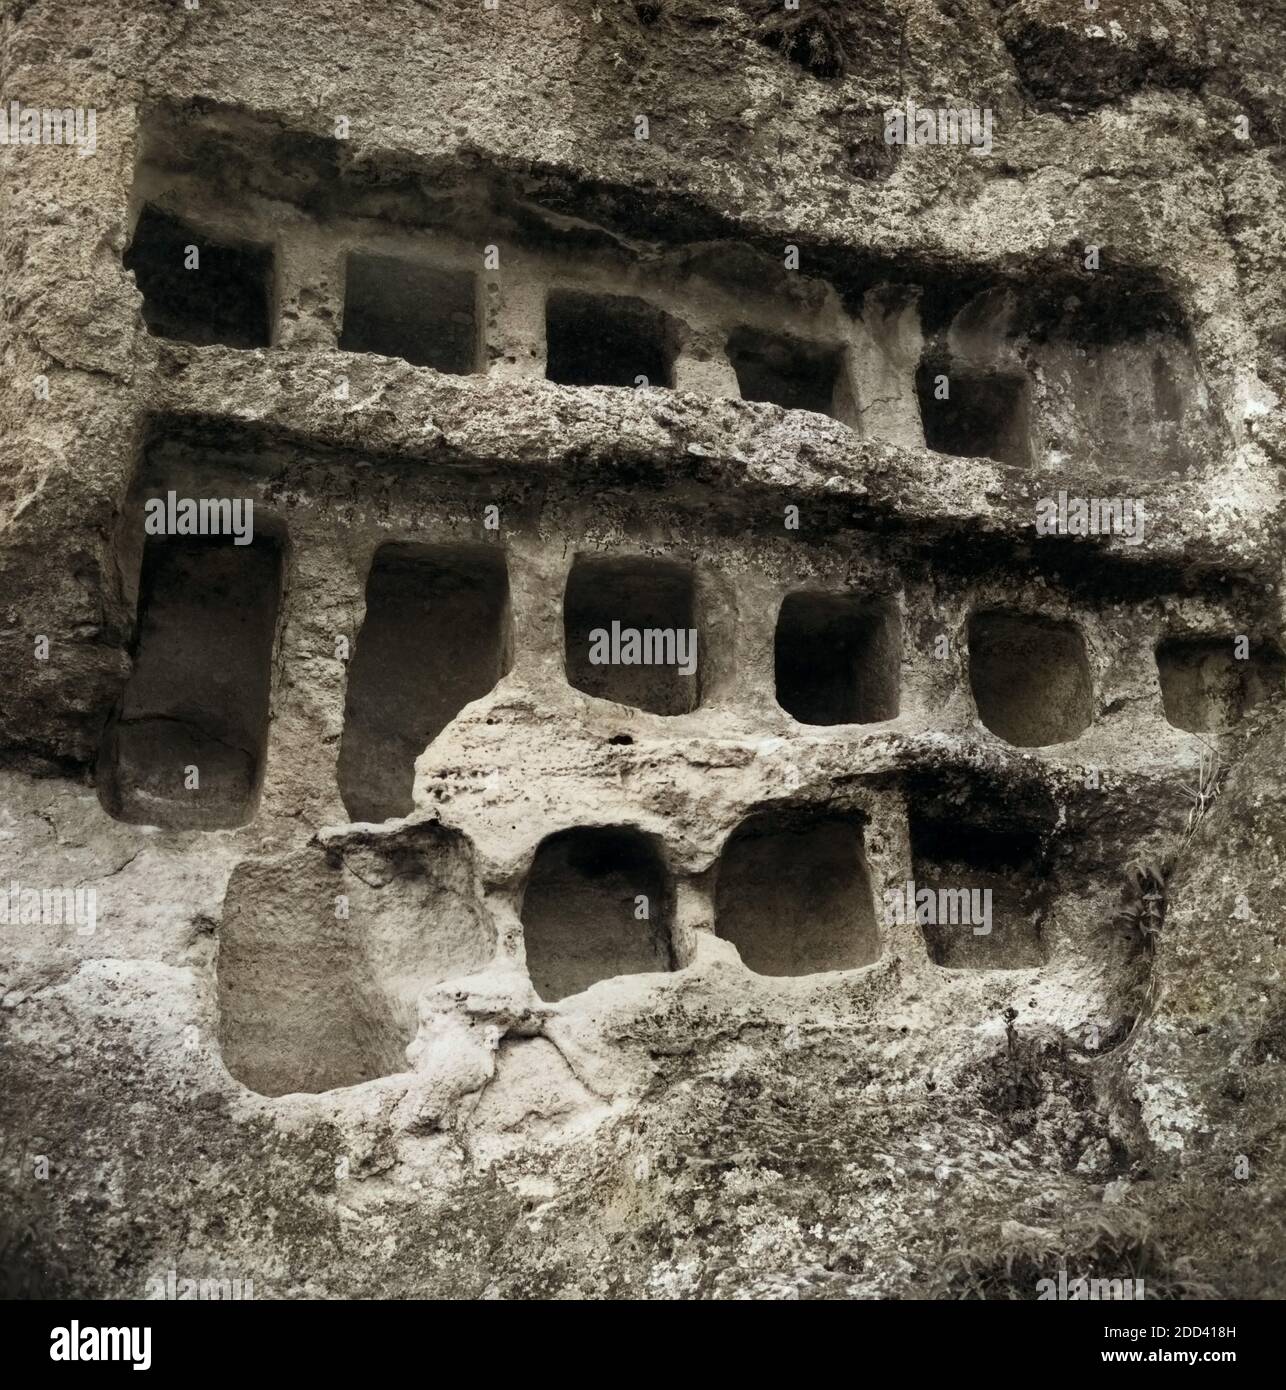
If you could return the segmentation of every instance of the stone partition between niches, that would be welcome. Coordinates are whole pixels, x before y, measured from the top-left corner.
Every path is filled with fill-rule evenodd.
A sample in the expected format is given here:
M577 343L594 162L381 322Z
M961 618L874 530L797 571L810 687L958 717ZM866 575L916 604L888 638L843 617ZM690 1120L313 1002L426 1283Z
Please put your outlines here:
M538 377L566 386L663 387L732 396L830 416L870 438L1018 467L1155 479L1215 463L1230 445L1229 429L1207 387L1186 314L1169 287L1150 270L1108 259L1089 267L1030 264L1012 274L870 254L845 267L822 248L791 242L784 258L743 240L731 224L722 238L657 242L653 225L640 240L630 227L568 226L564 214L497 170L476 170L445 195L374 166L348 167L326 140L295 136L289 178L279 166L280 131L251 113L224 113L212 123L183 108L151 111L141 143L137 194L142 210L125 259L143 292L145 318L154 333L200 343L332 347L396 358L448 373ZM182 257L191 246L200 249L210 273L187 271ZM282 225L282 203L294 204L295 216Z

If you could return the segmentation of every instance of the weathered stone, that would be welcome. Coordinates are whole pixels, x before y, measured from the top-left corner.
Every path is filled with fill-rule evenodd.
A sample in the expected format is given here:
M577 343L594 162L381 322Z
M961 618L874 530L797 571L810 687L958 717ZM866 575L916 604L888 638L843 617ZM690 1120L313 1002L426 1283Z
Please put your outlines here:
M3 20L4 101L94 111L94 146L1 144L0 643L0 1259L5 1293L136 1297L176 1279L252 1281L256 1297L1037 1297L1040 1279L1146 1276L1149 1296L1285 1294L1282 740L1286 206L1281 6L1027 0L561 2L173 7L108 0L91 7L19 6ZM255 538L147 532L179 499L238 500ZM932 143L889 144L891 110L931 114Z

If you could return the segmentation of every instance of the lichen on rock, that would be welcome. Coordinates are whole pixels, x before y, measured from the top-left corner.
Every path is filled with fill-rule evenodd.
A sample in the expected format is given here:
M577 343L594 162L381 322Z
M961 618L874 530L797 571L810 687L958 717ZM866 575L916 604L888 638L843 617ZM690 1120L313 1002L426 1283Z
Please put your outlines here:
M111 0L93 7L18 6L4 21L5 111L0 500L0 1288L15 1296L142 1297L159 1275L252 1281L257 1298L1038 1298L1051 1278L1145 1279L1148 1298L1283 1296L1283 791L1286 172L1280 6L1031 0L802 0L798 8L692 0L390 4L385 15L291 0L219 12ZM55 142L42 113L95 113Z

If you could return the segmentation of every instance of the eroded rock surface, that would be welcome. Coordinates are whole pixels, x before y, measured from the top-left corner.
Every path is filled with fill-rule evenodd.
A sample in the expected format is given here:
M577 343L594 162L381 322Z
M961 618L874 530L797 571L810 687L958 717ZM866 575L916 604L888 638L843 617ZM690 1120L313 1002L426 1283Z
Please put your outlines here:
M156 1275L251 1281L257 1297L1033 1297L1046 1276L1146 1277L1149 1296L1286 1294L1282 807L1286 136L1280 5L954 0L755 0L542 0L170 6L107 0L92 7L12 6L3 19L4 100L95 112L95 145L0 144L5 392L0 395L0 891L0 1261L8 1293L141 1296ZM992 148L888 143L888 110L985 110ZM183 499L252 503L253 538L175 535ZM1129 500L1132 532L1069 535L1068 500ZM621 660L630 632L669 634L660 664Z

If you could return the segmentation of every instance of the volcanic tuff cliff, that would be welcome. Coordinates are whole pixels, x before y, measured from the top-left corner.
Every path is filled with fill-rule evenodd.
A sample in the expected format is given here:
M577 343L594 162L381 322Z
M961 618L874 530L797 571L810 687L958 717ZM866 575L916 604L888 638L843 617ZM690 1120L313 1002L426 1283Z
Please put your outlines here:
M155 1276L252 1279L257 1296L1031 1296L1044 1275L1145 1276L1151 1296L1284 1294L1283 594L1286 354L1286 4L1156 0L744 0L433 0L50 4L5 5L2 100L95 113L95 146L0 145L4 391L0 395L0 884L9 896L0 932L0 1245L7 1293L141 1296ZM1037 535L1038 504L1063 494L1142 504L1143 539ZM906 105L989 113L993 148L886 143L884 112ZM590 662L586 642L610 626L697 634L696 670ZM253 501L251 543L148 533L174 499ZM889 911L908 881L990 893L987 932ZM93 924L21 912L31 889L93 893Z

